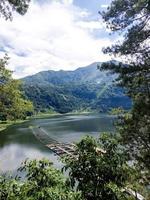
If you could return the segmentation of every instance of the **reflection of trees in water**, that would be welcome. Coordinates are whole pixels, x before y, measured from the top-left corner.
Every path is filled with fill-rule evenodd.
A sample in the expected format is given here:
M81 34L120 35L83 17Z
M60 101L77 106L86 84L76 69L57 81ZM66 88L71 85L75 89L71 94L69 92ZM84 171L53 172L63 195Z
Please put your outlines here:
M27 122L26 126L25 124L21 125L13 125L11 126L7 129L2 132L1 131L0 138L0 148L2 148L6 145L18 144L27 147L27 148L30 147L37 149L41 149L39 150L45 151L47 150L35 137L32 133L30 129L28 128L27 128L29 124Z

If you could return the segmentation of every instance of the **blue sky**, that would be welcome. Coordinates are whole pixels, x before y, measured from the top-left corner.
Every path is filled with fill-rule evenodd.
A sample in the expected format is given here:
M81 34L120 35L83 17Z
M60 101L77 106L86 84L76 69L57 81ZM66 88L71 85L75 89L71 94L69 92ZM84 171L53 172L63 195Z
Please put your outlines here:
M76 5L84 9L86 8L86 9L90 11L94 14L97 15L98 11L102 9L111 3L111 0L74 0L74 5Z
M100 61L105 61L110 59L110 56L102 54L102 48L112 44L112 38L115 42L115 37L110 37L109 32L98 13L99 10L104 10L111 1L109 0L103 1L105 0L33 0L30 5L29 9L25 16L21 16L14 12L14 17L12 22L0 18L0 24L1 28L0 37L0 56L2 57L6 51L10 57L9 68L14 71L14 77L18 78L34 74L40 71L47 70L57 70L61 69L68 70L73 70L78 67L85 66L93 62Z

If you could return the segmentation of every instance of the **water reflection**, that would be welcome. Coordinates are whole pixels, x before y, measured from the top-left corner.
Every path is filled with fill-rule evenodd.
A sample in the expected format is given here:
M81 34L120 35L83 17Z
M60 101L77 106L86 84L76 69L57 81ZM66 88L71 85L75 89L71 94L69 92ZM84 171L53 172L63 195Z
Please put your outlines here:
M35 137L32 132L29 128L29 126L34 125L42 127L49 135L51 137L59 141L67 142L78 141L84 136L88 134L92 135L97 137L100 132L107 131L113 131L113 117L105 115L61 115L57 116L48 118L36 119L20 124L9 127L8 129L0 133L0 169L4 172L11 170L15 171L25 159L28 158L32 159L37 158L39 159L45 157L53 161L56 167L60 168L61 164L54 155L49 149L43 146Z

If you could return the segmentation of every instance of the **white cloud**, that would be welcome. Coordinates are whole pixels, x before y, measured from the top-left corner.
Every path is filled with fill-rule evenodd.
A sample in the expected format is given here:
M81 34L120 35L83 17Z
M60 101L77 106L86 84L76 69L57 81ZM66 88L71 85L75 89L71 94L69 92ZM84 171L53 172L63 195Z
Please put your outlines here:
M0 49L7 51L10 57L10 64L9 68L14 71L14 77L18 78L36 73L43 70L48 70L52 69L56 70L63 69L67 70L70 69L74 69L80 66L84 66L93 62L98 61L104 61L109 59L109 57L102 54L101 49L103 46L107 46L111 44L110 40L106 38L99 39L93 37L91 30L98 29L104 29L104 27L100 21L87 21L88 12L72 5L73 1L69 0L63 0L63 3L54 1L48 4L39 5L32 2L30 8L25 16L20 16L16 13L12 22L2 20L0 18L0 25L1 29L0 36ZM0 56L4 53L0 52Z
M108 6L108 4L103 4L102 3L101 8L107 8Z
M73 0L63 0L62 2L65 4L73 4Z
M80 21L76 24L82 28L94 30L97 29L101 30L99 29L104 29L105 28L104 24L99 21Z

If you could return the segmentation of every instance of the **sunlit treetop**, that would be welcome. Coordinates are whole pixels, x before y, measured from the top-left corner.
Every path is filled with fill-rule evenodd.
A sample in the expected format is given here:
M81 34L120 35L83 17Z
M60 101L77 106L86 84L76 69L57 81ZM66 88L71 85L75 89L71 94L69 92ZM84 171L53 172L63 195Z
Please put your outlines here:
M12 76L11 78L12 75L12 72L4 67L8 66L8 62L9 58L6 54L4 57L5 58L0 58L0 85L3 84L4 84L10 80L12 80Z

